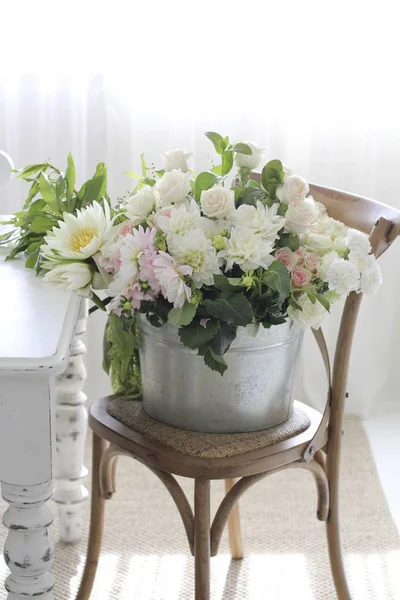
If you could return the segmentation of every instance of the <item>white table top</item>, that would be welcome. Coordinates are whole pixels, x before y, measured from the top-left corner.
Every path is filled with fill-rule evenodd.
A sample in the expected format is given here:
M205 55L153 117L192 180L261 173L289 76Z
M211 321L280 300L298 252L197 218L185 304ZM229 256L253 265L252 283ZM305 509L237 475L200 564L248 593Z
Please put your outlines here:
M25 268L23 259L4 262L9 249L0 247L0 371L20 370L39 371L60 367L68 354L69 347L80 306L81 298L74 293L56 288L50 284L46 284L36 275L34 270Z

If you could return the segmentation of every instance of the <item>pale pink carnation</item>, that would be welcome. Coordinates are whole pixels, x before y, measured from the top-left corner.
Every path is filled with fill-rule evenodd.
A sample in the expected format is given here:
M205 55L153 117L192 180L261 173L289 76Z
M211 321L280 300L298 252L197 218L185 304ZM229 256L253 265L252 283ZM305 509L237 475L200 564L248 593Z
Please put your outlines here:
M291 274L292 278L292 285L295 287L304 287L310 283L312 274L309 270L303 267L299 266L293 269Z
M185 301L190 301L191 295L191 288L185 284L183 277L187 275L191 275L193 270L189 265L183 265L177 266L175 260L167 253L159 251L159 255L153 260L154 273L161 287L161 293L176 307L182 307Z
M293 268L297 265L298 259L297 255L289 248L286 247L279 250L275 255L275 259L283 263L287 268L290 273Z
M141 281L147 282L154 292L159 293L161 288L159 283L154 272L154 261L158 254L155 249L147 249L139 256L138 260L140 271L139 277Z

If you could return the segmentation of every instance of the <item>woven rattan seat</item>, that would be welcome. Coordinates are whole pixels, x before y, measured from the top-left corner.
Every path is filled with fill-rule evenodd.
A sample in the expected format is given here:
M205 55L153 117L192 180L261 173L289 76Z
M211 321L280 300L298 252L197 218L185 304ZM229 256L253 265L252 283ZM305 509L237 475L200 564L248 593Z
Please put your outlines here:
M219 434L214 434L194 432L178 429L159 422L153 419L145 413L142 402L123 398L115 398L108 403L107 410L108 414L129 428L180 452L185 455L208 458L219 458L235 456L277 444L303 432L311 425L309 417L300 407L296 406L289 420L280 425L267 429L249 433Z

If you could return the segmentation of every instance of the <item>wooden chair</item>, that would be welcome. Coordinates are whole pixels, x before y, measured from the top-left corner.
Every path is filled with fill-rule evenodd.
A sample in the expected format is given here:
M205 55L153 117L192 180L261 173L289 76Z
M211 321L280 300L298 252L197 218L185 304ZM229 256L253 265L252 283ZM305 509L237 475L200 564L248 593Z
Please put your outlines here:
M237 500L249 487L269 475L288 468L303 468L309 470L316 480L318 497L318 519L325 521L332 573L339 600L351 600L346 579L341 548L339 524L339 472L346 385L352 340L362 295L352 292L346 300L341 320L332 372L324 336L321 329L314 332L324 363L328 380L328 392L325 410L320 413L303 404L295 403L294 415L286 424L260 432L245 434L201 434L182 431L157 423L144 414L140 402L129 402L113 397L104 398L91 406L89 422L93 433L93 476L90 532L86 564L77 600L87 600L90 596L100 553L105 502L115 490L116 457L126 454L146 465L165 485L172 497L181 515L195 563L195 600L210 600L210 556L216 555L223 530L228 521L232 554L235 559L243 556ZM378 258L400 233L400 212L388 206L371 200L319 186L311 185L311 192L315 199L325 205L329 215L344 222L348 226L369 234L373 252ZM210 480L226 479L226 494L211 524L210 519ZM181 487L172 474L194 478L194 513Z

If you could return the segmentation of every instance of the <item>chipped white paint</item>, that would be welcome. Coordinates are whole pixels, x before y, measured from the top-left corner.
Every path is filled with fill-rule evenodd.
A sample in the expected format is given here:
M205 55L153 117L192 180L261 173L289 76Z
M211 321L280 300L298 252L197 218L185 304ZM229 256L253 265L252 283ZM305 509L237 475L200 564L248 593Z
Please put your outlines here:
M48 500L52 492L53 456L54 452L55 378L65 370L70 347L80 305L80 299L72 293L56 289L41 282L32 271L25 268L22 260L3 263L4 252L0 251L0 289L6 293L0 294L0 479L3 497L10 505L4 515L4 523L9 529L4 551L11 573L5 584L8 591L8 600L53 600L53 579L50 572L52 560L52 548L48 532L52 519Z
M83 483L88 471L83 465L86 435L87 431L87 413L85 405L87 398L82 390L86 377L86 371L83 359L86 348L82 338L86 330L87 308L87 300L82 300L81 308L70 353L67 370L56 378L56 451L54 475L55 479L55 489L53 499L58 505L59 511L60 540L67 543L75 543L80 540L82 532L83 504L89 495Z
M19 600L23 597L32 598L38 597L42 600L53 600L54 579L50 571L52 565L54 552L53 545L48 530L53 520L52 513L46 503L52 495L52 481L40 485L28 486L2 484L2 496L10 505L3 517L3 523L9 531L4 550L4 559L11 572L5 583L5 587L8 592L8 600Z

